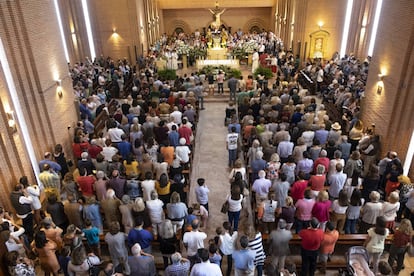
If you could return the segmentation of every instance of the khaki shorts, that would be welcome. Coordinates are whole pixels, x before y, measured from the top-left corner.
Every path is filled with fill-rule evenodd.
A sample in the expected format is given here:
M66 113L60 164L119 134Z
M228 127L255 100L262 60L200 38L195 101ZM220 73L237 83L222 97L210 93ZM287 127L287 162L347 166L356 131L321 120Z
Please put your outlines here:
M209 84L208 87L210 88L214 88L214 84Z

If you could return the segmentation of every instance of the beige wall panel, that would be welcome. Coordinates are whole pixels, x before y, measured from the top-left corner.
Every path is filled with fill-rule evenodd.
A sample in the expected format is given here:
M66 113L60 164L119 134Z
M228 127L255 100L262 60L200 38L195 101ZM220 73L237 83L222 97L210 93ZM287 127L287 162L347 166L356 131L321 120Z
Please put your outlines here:
M175 27L175 22L182 21L186 23L189 28L186 32L193 32L197 29L202 30L203 27L207 27L213 20L212 14L206 9L188 9L184 10L163 10L164 25L164 29L167 34L171 34ZM228 8L221 16L222 23L228 26L232 27L232 32L237 31L238 28L243 28L250 20L257 20L263 22L263 28L267 29L272 28L271 24L272 20L271 18L272 8Z
M306 19L305 30L305 35L304 39L308 44L307 48L308 50L307 57L309 57L310 40L309 36L311 33L319 30L318 22L323 22L322 30L328 31L330 34L326 51L326 58L331 58L333 53L340 50L341 36L345 16L346 6L346 1L315 0L311 0L313 1L307 5Z

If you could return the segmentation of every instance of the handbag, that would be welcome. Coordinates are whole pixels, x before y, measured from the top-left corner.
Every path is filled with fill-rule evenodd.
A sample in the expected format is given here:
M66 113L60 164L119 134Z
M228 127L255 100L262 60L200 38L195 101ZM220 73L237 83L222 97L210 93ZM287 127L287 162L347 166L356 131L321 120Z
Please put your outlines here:
M227 200L223 203L223 204L221 208L221 213L227 214L226 213L228 212L229 208L229 204Z

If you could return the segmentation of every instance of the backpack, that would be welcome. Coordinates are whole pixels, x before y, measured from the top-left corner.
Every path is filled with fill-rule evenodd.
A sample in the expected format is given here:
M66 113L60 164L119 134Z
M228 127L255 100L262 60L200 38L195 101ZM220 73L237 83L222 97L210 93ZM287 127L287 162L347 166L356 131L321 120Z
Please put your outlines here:
M99 276L101 269L100 267L92 264L88 258L86 260L89 266L89 271L88 271L90 276Z

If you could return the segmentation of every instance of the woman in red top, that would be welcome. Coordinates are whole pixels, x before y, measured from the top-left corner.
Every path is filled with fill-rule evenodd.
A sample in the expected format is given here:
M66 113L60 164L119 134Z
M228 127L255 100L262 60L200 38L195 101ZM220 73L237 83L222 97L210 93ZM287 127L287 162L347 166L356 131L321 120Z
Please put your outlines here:
M323 165L319 164L316 168L316 175L312 175L310 178L309 183L311 187L312 192L315 197L319 195L317 194L324 189L324 187L326 180L325 168Z
M308 180L305 180L304 178L304 174L301 170L301 172L299 172L298 179L296 182L294 182L290 190L290 196L293 198L294 202L298 201L299 199L303 199L304 197L304 192L306 189L308 185Z
M412 226L411 221L407 219L403 219L398 227L395 231L393 238L393 242L390 248L388 262L392 268L396 259L397 265L395 269L394 268L394 273L398 275L403 265L405 253L407 250L409 243L412 242L412 233L413 229Z
M327 222L330 219L329 214L329 210L331 206L331 201L329 200L329 196L327 191L320 191L318 195L316 202L312 209L312 216L317 218L319 220L321 229L324 230Z

